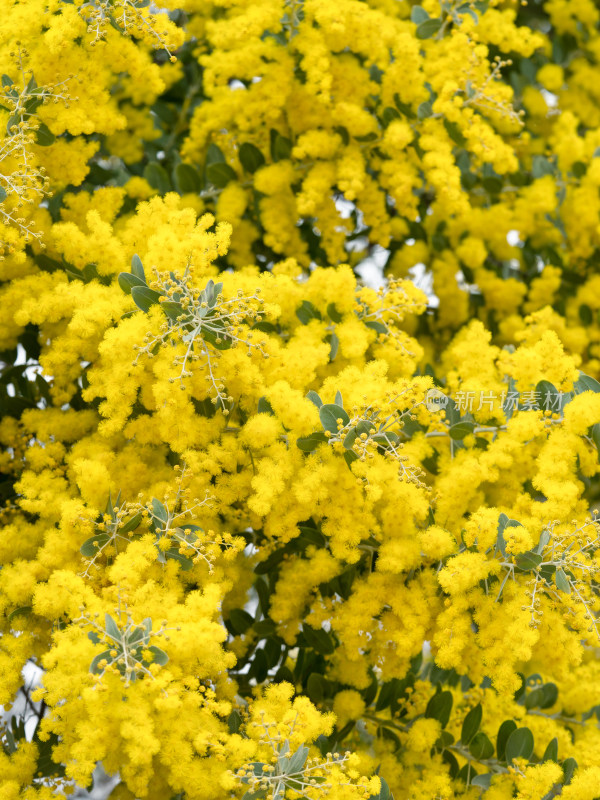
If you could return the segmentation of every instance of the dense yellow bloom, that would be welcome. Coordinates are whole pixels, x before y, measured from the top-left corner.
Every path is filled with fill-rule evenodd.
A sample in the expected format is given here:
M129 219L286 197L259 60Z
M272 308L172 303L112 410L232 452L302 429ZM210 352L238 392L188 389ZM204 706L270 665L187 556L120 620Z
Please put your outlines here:
M159 9L137 0L4 0L0 4L0 429L0 702L14 721L0 731L0 800L46 800L89 784L98 763L117 781L114 800L240 800L391 800L524 800L596 798L600 777L598 713L600 618L600 383L600 194L600 13L592 0L453 2L393 0L171 0Z

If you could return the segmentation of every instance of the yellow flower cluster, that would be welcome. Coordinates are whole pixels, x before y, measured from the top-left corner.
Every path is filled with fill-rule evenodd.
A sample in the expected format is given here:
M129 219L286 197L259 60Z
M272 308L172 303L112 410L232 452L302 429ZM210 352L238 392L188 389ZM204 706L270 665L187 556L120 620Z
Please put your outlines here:
M8 714L0 733L0 800L43 800L90 785L98 763L117 783L114 800L300 800L412 800L596 798L600 777L600 512L600 279L595 266L600 243L599 11L591 0L460 2L456 0L170 0L161 10L138 0L5 0L0 21L0 60L7 65L0 98L0 702Z

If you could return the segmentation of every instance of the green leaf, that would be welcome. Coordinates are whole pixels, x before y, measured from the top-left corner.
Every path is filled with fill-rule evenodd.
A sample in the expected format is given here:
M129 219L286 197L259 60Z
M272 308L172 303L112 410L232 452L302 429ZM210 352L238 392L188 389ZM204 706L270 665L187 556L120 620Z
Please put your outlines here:
M479 787L485 790L489 789L491 784L491 780L493 776L493 773L485 773L483 774L474 776L470 781L470 785Z
M558 762L558 739L555 737L550 741L545 750L542 759L542 763L547 761L551 761Z
M322 400L316 392L310 389L306 396L317 408L321 408L323 404Z
M321 629L316 630L304 623L302 628L305 639L309 647L324 655L331 655L335 649L333 642L330 636L325 630Z
M540 706L543 700L543 691L542 687L537 687L526 696L524 703L525 708L529 710Z
M230 610L229 617L229 621L236 633L241 634L245 633L254 623L254 618L249 613L242 609L237 608Z
M119 533L123 534L128 533L134 530L138 527L141 522L142 518L142 512L138 512L138 513L125 523L120 530Z
M501 191L503 186L503 182L501 178L497 176L491 175L483 178L482 181L482 185L485 190L491 194L497 194Z
M436 719L440 722L443 728L448 724L453 703L453 697L450 691L444 691L438 693L431 697L426 708L425 717Z
M591 436L592 440L598 451L598 458L600 462L600 423L595 423L591 428Z
M194 564L193 560L187 556L179 552L179 547L174 547L169 549L164 553L165 557L178 562L182 571L188 571L193 568Z
M144 169L143 175L152 188L156 189L161 195L163 195L170 191L172 187L167 173L163 167L157 162L150 162Z
M18 126L20 122L20 116L15 114L11 115L7 122L6 131L8 135L11 135L11 130L13 126Z
M105 533L98 533L85 541L81 546L80 551L83 556L87 558L92 558L97 554L98 550L110 541L110 536Z
M13 85L13 80L8 75L4 74L3 74L1 78L1 82L3 87L8 87Z
M228 727L230 734L238 733L241 725L242 718L238 710L234 708L231 712L227 720Z
M280 135L279 133L275 132L275 136L272 136L271 143L271 152L273 160L276 161L285 160L290 158L292 149L292 142L287 138Z
M302 744L291 757L286 756L286 765L285 770L287 775L299 773L303 769L307 759L309 751L309 749Z
M393 121L401 118L399 111L393 107L386 107L381 115L382 126L387 127Z
M335 126L334 131L339 134L342 139L344 145L347 146L350 141L350 136L346 128L342 126Z
M225 157L223 153L219 147L216 144L212 143L207 147L206 162L206 166L216 163L225 163Z
M258 413L265 413L275 417L275 413L269 401L265 397L261 397L258 402Z
M381 322L373 320L364 321L365 326L376 331L377 333L382 334L387 334L388 330L387 326Z
M411 10L411 21L418 25L428 20L429 16L428 12L420 5L414 5Z
M494 752L494 747L487 735L484 732L480 731L475 734L469 745L469 750L475 759L480 760L485 760L491 757Z
M174 181L179 193L182 194L191 193L195 194L199 193L202 187L202 180L200 175L194 167L185 163L180 163L175 167L174 174Z
M418 39L425 40L430 38L436 34L440 30L442 23L442 19L436 18L438 19L429 19L419 24L416 30L416 35Z
M119 629L117 624L109 614L105 614L105 630L108 635L112 638L116 640L121 641L121 633Z
M311 434L307 437L301 437L296 440L297 447L304 452L313 452L319 445L328 441L324 433L319 431Z
M183 316L186 319L191 319L191 317L184 309L181 303L169 300L160 303L160 306L163 312L173 321L177 321L179 317Z
M448 134L455 144L456 144L460 147L464 147L467 141L457 124L447 119L444 119L443 123L446 130ZM471 283L474 281L468 281Z
M343 426L347 425L350 420L349 416L345 410L340 406L336 404L323 404L319 410L319 417L325 431L329 431L333 434L338 434L338 429L337 420L340 419Z
M134 254L131 260L131 273L138 279L146 283L146 279L141 259L137 254Z
M259 148L248 142L242 144L239 150L239 159L245 171L252 174L265 164L265 158Z
M518 728L511 733L506 743L505 754L505 760L509 765L517 758L522 758L529 762L534 750L534 738L532 733L528 727Z
M273 620L268 618L254 622L254 630L256 634L259 639L264 639L269 637L276 633L276 625Z
M265 800L267 794L266 790L259 790L255 792L248 791L243 794L242 800Z
M142 642L146 643L147 638L146 633L144 629L138 626L127 638L128 644L132 646Z
M378 794L369 797L368 800L394 800L393 796L387 783L383 777L379 776L380 782L380 790Z
M167 523L169 518L168 511L162 502L156 498L152 498L152 512L155 518L159 519L163 524Z
M395 700L397 687L397 684L393 679L386 682L381 686L375 709L376 711L380 711L388 707Z
M567 785L571 782L575 771L577 769L578 765L575 759L571 757L564 760L563 765L562 765L564 777L564 784Z
M90 668L90 673L97 673L103 671L98 667L99 663L103 660L107 660L107 663L111 663L112 657L109 650L105 650L98 655L94 657L91 663Z
M224 328L219 328L219 329L203 327L201 333L204 340L210 343L214 347L219 350L226 350L230 349L233 343L232 339L225 332Z
M334 403L343 408L343 398L341 392L337 389Z
M430 101L425 101L418 106L417 113L417 119L422 120L432 116L433 112L432 105Z
M440 749L443 749L450 746L454 744L454 737L449 731L445 730L441 732L440 737L436 741L434 746Z
M237 179L237 176L232 167L225 163L217 162L207 166L206 173L208 181L215 186L219 188L224 188L231 181Z
M105 513L109 515L114 522L116 519L116 514L113 506L112 497L112 493L109 489L109 499L108 497ZM118 506L120 495L120 491L116 502Z
M448 766L449 773L451 778L454 779L458 776L459 768L458 762L452 752L448 750L444 750L442 754L442 759L444 763Z
M0 203L4 201L6 199L7 195L6 190L2 187L0 187Z
M398 93L394 93L394 102L396 106L400 111L403 115L409 119L414 119L416 115L413 111L410 105L402 102Z
M132 298L137 307L146 313L148 312L151 306L158 303L161 296L158 292L150 289L146 286L132 286L131 293Z
M154 645L150 645L147 649L153 654L152 662L163 666L167 663L169 659L167 654L161 649Z
M569 580L566 575L562 568L557 568L555 575L555 582L558 590L564 593L571 594L571 586Z
M27 616L31 614L32 610L32 606L22 606L15 609L7 615L7 619L10 624L14 618L20 616Z
M501 761L505 760L505 756L506 744L511 734L517 730L517 724L512 720L505 720L501 725L498 731L496 744L497 758Z
M327 307L327 313L332 322L336 323L340 323L343 319L342 315L338 312L334 303L330 303Z
M361 436L363 433L368 436L375 428L374 424L367 420L360 420L355 427L350 430L344 439L343 444L347 450L351 450L357 438Z
M34 734L33 739L38 749L38 757L35 772L36 776L40 776L45 778L52 777L65 777L65 766L54 761L52 757L54 748L59 742L59 738L56 733L50 734L49 738L44 741L40 740L38 732L39 725Z
M365 143L376 141L378 138L378 134L373 131L362 136L354 135L354 140Z
M558 696L558 688L554 683L550 682L545 684L541 687L542 692L542 696L540 704L540 708L545 709L552 707L557 702Z
M332 333L329 338L330 348L330 352L329 356L330 362L334 360L337 354L339 346L339 340L336 334Z
M303 325L305 325L309 323L312 318L321 320L322 318L320 313L313 305L310 301L303 300L301 306L296 311L296 315Z
M498 521L498 533L496 545L496 550L501 552L506 557L506 545L503 534L507 527L522 527L521 523L513 519L509 519L507 515L503 513L500 513Z
M121 272L118 277L118 283L123 292L127 294L131 294L131 291L134 286L147 288L145 281L129 273Z
M44 123L38 121L38 127L35 132L36 138L36 143L41 146L49 146L55 142L56 137Z
M532 161L532 174L534 178L538 179L548 175L554 174L554 168L549 159L542 155L534 155Z
M314 703L317 704L322 702L327 693L327 683L323 676L318 673L314 672L309 675L306 685L306 690L310 700Z
M474 431L475 424L473 422L465 421L460 421L449 427L449 436L454 440L461 440Z
M482 708L479 702L475 707L470 710L466 716L462 726L461 736L461 740L464 744L468 745L478 731L482 720Z
M356 460L358 460L358 456L353 452L350 450L346 450L343 455L345 461L349 469L351 469L351 464Z
M580 394L586 391L592 391L596 393L600 392L600 383L594 379L581 372L580 371L578 380L574 384L574 390L576 394Z
M538 543L534 549L534 553L535 552L542 555L544 551L550 540L550 533L544 529L540 535Z
M543 559L542 555L532 551L528 551L516 556L516 564L519 569L525 572L536 570L539 566Z
M579 316L582 323L587 326L591 325L593 321L593 314L591 309L587 304L582 304L579 308Z

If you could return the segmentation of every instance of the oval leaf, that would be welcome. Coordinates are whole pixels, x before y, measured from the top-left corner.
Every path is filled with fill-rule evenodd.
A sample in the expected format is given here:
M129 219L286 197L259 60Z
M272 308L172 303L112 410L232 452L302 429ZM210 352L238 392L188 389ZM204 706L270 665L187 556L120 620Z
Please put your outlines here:
M157 304L161 295L157 292L148 288L147 286L132 286L131 291L131 295L136 305L143 311L147 313L152 305Z
M245 171L252 174L265 164L265 159L261 151L253 144L246 142L241 145L239 152L239 159Z
M137 254L134 254L131 261L131 273L137 278L146 283L145 275L141 259Z
M473 432L475 425L473 422L465 421L461 421L456 423L449 428L449 433L450 437L454 440L461 440Z
M132 288L135 287L146 287L145 281L129 273L121 272L118 277L118 283L123 292L127 294L131 294Z
M202 183L200 175L195 168L188 164L180 163L175 167L174 174L175 184L180 194L192 193L197 194L201 189Z
M38 121L38 126L35 132L37 144L44 147L52 145L55 141L56 137L44 123Z
M81 554L87 558L92 558L97 554L98 550L102 547L112 538L107 533L99 533L86 540L82 545L80 549Z
M542 758L542 763L547 761L551 761L558 762L558 739L555 737L550 741L545 750L544 754Z
M428 39L435 35L440 30L442 23L441 19L429 19L419 24L416 30L416 34L417 38L423 40Z
M529 761L534 751L534 738L530 729L526 727L518 728L511 733L506 743L505 754L505 760L510 765L514 759L520 758Z
M453 697L450 691L443 691L430 698L425 713L425 717L436 719L440 722L444 729L449 720L453 702Z
M569 580L566 575L562 568L557 568L555 575L555 582L558 590L564 593L571 594L571 586Z
M461 737L462 744L468 744L478 731L481 723L482 715L482 708L479 702L475 707L470 710L466 716L462 726Z
M527 552L517 555L516 560L517 567L524 572L532 571L538 568L544 558L539 554L533 551L527 551Z
M237 177L235 172L232 167L225 163L218 162L210 165L206 168L206 173L208 181L218 188L224 188L231 180L235 180Z
M349 423L350 419L346 411L340 406L336 404L324 404L319 410L319 416L324 429L334 434L338 433L338 425L337 420L340 419L343 427Z
M316 449L318 445L328 441L323 432L316 432L307 437L299 437L296 442L298 448L305 452L312 452Z
M494 747L487 735L484 732L480 731L475 734L469 745L469 749L474 758L478 760L485 760L491 758L494 752Z
M505 760L505 750L508 739L513 732L517 730L517 724L512 720L505 720L501 725L498 731L496 746L497 756L500 761Z
M156 663L162 666L168 662L168 655L161 649L154 645L150 645L147 649L153 654L153 663Z

